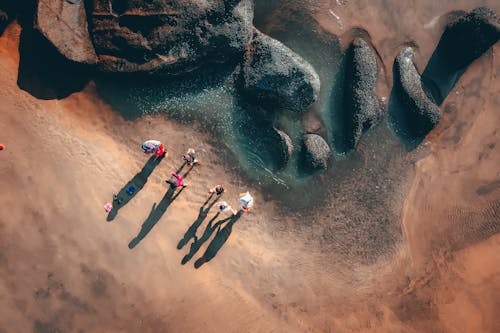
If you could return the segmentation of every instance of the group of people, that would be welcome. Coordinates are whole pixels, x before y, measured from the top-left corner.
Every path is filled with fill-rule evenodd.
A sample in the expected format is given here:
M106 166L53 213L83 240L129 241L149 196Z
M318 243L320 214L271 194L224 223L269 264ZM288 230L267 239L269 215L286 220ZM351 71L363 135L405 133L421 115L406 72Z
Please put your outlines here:
M159 157L164 157L168 156L168 152L164 145L160 141L154 140L148 140L141 145L141 149L144 153ZM253 206L254 201L253 198L249 192L239 194L239 212L249 212ZM187 185L183 178L175 172L171 172L170 177L165 182L169 184L170 188L173 190L186 187ZM196 153L193 148L189 148L186 153L182 156L184 163L189 167L199 164L199 160L196 157ZM219 213L226 214L230 213L234 215L238 214L238 211L234 209L225 201L220 200L216 203ZM215 195L216 200L217 199L221 198L225 190L222 184L218 184L209 190L210 198Z

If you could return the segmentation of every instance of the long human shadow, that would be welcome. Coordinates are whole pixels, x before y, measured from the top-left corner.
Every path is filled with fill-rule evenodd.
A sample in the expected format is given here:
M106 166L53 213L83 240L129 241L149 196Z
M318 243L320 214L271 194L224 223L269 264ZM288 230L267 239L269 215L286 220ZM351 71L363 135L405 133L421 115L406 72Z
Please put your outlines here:
M182 266L189 261L197 252L204 243L210 238L214 231L218 228L223 224L232 218L228 218L217 221L214 225L213 222L218 218L219 214L218 212L208 223L205 230L200 238L198 238L194 234L194 240L191 244L189 253L184 256L181 262Z
M164 157L162 156L159 157L151 156L139 173L138 173L121 189L113 200L113 208L109 213L107 217L107 222L111 221L117 216L118 210L124 206L143 188L149 177L153 171L159 164Z
M150 214L142 225L140 230L137 236L133 239L132 239L128 245L129 248L132 249L146 236L159 221L173 201L180 195L184 188L182 188L174 195L175 191L176 190L170 187L162 199L156 207L156 203L153 204Z
M197 218L193 223L188 229L181 240L179 242L176 249L182 249L188 241L193 238L196 243L196 233L199 226L201 225L208 215L209 211L216 201L214 200L207 206L213 196L213 194L208 197L208 198L199 209L199 214Z
M215 236L207 248L202 256L195 262L194 267L197 269L214 258L225 243L229 237L232 232L232 228L234 224L238 221L242 214L240 211L238 214L230 217L230 218L220 221L221 222L229 222L221 229L221 224L217 225L218 230Z

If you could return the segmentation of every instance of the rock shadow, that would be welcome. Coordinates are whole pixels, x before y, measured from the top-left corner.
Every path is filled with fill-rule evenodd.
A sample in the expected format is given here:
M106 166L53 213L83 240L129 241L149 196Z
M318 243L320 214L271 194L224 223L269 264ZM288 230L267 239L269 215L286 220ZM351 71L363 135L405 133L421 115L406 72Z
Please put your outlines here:
M468 13L458 12L452 12L448 13L447 18L448 23L422 75L422 82L428 96L432 97L439 107L442 104L455 85L471 63L482 55L493 45L497 42L500 37L500 33L499 24L494 11L485 7L479 7Z
M146 163L140 172L135 175L116 195L113 200L113 208L109 213L107 217L107 222L111 221L117 216L118 210L124 206L143 188L149 177L153 171L160 163L164 157L162 156L156 157L152 155Z
M219 222L224 222L228 221L226 225L221 229L221 224L217 225L217 231L215 236L207 248L202 257L201 257L195 262L194 267L197 269L214 258L223 246L228 239L232 232L233 225L239 220L242 214L241 211L237 214L225 220Z
M182 188L176 193L175 189L170 187L165 194L161 201L160 201L157 206L155 202L153 205L150 214L142 225L140 230L137 236L133 239L132 239L128 245L129 249L132 249L139 244L139 243L152 229L159 221L164 214L175 199L180 195L184 188Z
M63 57L39 32L31 28L24 27L21 33L19 45L19 53L20 57L19 62L17 83L19 88L29 93L36 98L45 100L65 98L75 92L81 91L89 81L93 71L90 67L72 62Z

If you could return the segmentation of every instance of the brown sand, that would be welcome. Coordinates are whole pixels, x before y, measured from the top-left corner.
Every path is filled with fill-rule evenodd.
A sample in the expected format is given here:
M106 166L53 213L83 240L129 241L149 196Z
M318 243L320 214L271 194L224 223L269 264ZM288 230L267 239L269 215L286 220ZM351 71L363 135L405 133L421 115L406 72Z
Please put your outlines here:
M124 332L499 332L500 307L499 164L499 96L497 47L478 60L461 79L442 107L444 117L438 128L429 135L430 153L417 162L404 202L402 217L403 236L393 250L368 266L320 249L314 233L282 221L284 216L257 194L258 209L237 222L227 243L213 260L196 271L192 265L207 245L184 267L179 263L190 245L178 252L176 244L193 221L209 187L223 179L232 178L227 196L232 202L237 193L250 188L218 159L216 152L207 142L209 138L193 126L181 125L161 116L149 116L132 122L124 120L96 96L93 84L63 100L40 101L16 87L19 27L13 24L0 39L1 103L0 139L8 148L0 153L0 186L4 191L0 198L0 332ZM198 147L204 164L189 175L190 185L172 205L162 219L136 248L131 250L126 246L138 232L153 203L159 201L166 189L161 180L179 165L179 156L189 146ZM169 146L170 156L161 163L140 193L120 212L114 222L106 224L103 204L142 168L146 158L137 150L143 138L164 138Z

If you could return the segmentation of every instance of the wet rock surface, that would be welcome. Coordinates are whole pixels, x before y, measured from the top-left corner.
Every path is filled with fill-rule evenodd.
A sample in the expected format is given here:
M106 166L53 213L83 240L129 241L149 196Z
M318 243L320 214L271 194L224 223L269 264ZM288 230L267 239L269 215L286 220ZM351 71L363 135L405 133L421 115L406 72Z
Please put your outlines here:
M344 115L345 147L350 150L356 146L363 132L373 126L382 116L382 108L379 104L376 92L378 66L376 57L374 51L366 41L360 38L356 38L351 44L347 52L347 61L346 68L344 101L345 105Z
M415 137L420 137L424 136L434 128L438 123L440 119L440 113L439 108L426 94L423 89L420 76L413 62L414 52L412 48L408 47L400 52L396 58L395 63L395 75L394 88L399 99L406 109L401 112L405 112L405 123L400 125L406 131L408 135Z
M241 71L242 79L241 86L237 87L247 99L259 103L268 108L283 108L298 112L303 111L313 103L318 97L320 86L320 80L313 67L298 55L280 42L254 29L254 35Z
M250 0L234 1L193 1L187 5L182 1L165 1L161 0L149 1L121 2L105 0L96 0L94 4L90 20L90 34L100 60L98 65L101 70L109 72L144 72L158 74L176 74L192 70L210 62L224 62L242 57L252 33L253 5Z
M303 137L303 168L310 171L323 170L327 169L328 161L331 155L331 150L326 141L320 136L316 134L305 134Z
M445 58L448 65L456 69L464 68L477 58L497 42L500 37L500 22L496 15L495 11L486 7L478 7L465 15L457 18L448 23L437 47L436 52L440 57Z
M290 159L294 152L294 146L292 140L288 134L276 128L274 128L274 130L277 135L279 139L279 145L280 157L279 159L280 169L282 169L286 167Z
M83 1L38 0L37 11L35 18L35 27L57 50L63 56L72 61L87 64L95 64L97 61L97 57L87 29L87 18Z

